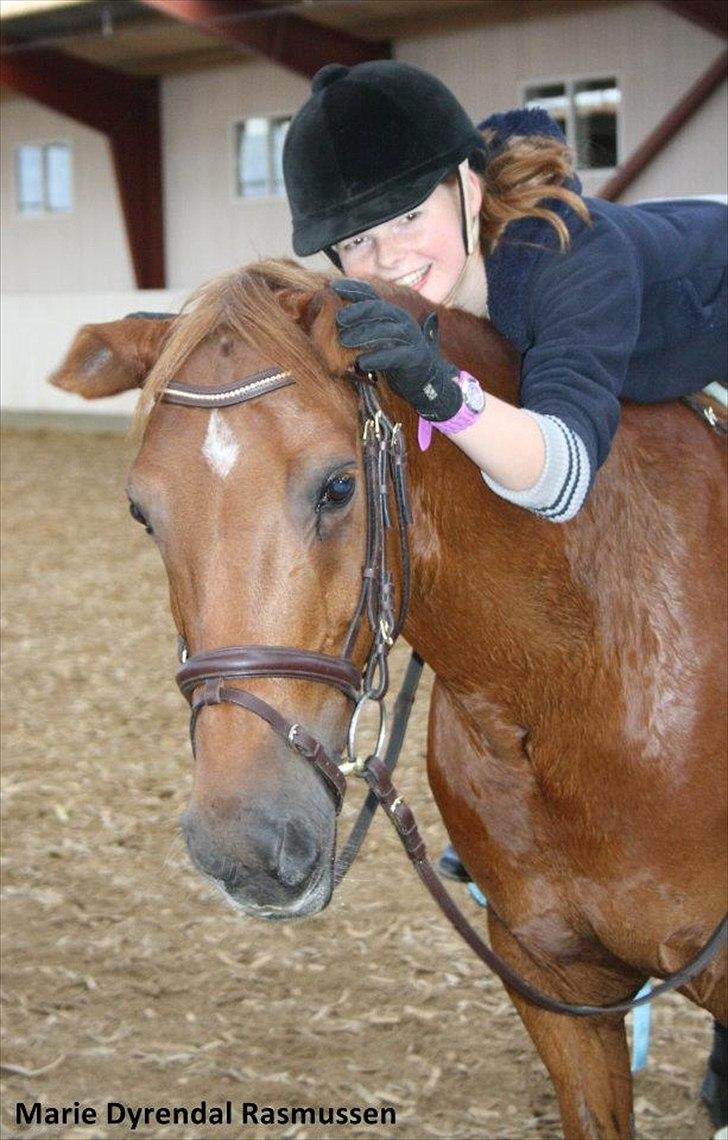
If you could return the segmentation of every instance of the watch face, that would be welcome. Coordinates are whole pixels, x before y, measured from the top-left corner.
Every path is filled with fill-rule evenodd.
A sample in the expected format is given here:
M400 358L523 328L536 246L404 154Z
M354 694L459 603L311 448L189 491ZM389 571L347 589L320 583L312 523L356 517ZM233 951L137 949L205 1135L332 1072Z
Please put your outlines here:
M485 402L485 394L476 380L470 379L463 387L463 397L466 407L472 412L476 414L482 412Z

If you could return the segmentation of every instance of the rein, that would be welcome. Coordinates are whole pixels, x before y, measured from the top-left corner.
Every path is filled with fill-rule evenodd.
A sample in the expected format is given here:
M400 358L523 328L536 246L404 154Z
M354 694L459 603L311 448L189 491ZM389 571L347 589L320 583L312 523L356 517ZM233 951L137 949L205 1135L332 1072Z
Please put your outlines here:
M349 774L364 779L370 791L334 866L334 887L341 882L359 850L378 805L396 831L418 875L453 926L480 959L525 1000L549 1011L580 1018L625 1013L684 984L700 972L728 939L728 914L700 951L689 963L642 996L601 1006L563 1002L541 992L515 972L508 963L491 949L455 904L430 863L412 811L397 792L391 778L403 741L423 663L413 652L395 707L395 715L386 751L381 757L386 729L385 698L389 685L388 655L404 625L409 601L411 581L408 529L412 521L406 486L406 447L400 424L392 424L380 407L372 380L350 373L359 399L366 495L366 544L361 589L340 656L274 646L232 646L199 652L189 658L183 637L179 639L180 666L175 680L191 707L190 736L194 756L196 723L203 708L227 702L257 714L296 753L315 766L331 795L338 815L341 808ZM354 706L347 735L347 760L331 756L320 741L266 702L243 689L224 685L227 680L272 676L305 680L337 688ZM217 389L173 383L162 392L161 401L189 407L210 409L237 405L296 382L289 372L275 367ZM379 709L379 732L374 752L364 759L356 754L356 737L361 711L371 701ZM387 563L387 532L394 526L390 499L394 499L395 520L401 556L401 581L395 617L393 577ZM361 673L350 657L366 616L372 642ZM491 915L501 921L491 906Z

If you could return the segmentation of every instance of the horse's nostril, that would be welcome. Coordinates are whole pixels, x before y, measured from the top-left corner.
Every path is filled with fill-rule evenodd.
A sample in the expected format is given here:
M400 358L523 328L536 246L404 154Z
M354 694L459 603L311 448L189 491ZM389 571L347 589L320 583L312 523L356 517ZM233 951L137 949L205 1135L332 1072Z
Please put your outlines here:
M281 903L305 887L315 871L321 854L314 832L304 821L274 819L264 814L251 819L244 840L239 828L231 826L230 821L210 823L193 810L187 810L180 820L191 858L199 870L221 883L230 894L243 889L253 898L268 901L272 891L276 902Z
M228 851L224 844L220 844L213 833L205 827L194 813L188 810L182 816L180 822L186 839L188 850L194 864L205 874L222 882L229 891L235 889L245 880L245 870L236 859L234 851Z
M313 835L308 827L294 820L290 820L284 823L278 855L277 877L283 886L293 888L300 887L311 874L319 858L319 851Z

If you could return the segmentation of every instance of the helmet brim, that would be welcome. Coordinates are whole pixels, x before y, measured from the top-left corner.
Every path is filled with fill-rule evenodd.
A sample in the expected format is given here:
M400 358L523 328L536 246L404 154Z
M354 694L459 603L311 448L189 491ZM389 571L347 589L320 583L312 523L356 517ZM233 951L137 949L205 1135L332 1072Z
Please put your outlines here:
M437 169L427 171L403 185L399 182L390 188L378 188L377 192L357 201L334 204L326 214L310 220L293 230L292 243L295 255L303 257L312 255L375 226L391 220L421 205L451 171L444 172L439 164Z

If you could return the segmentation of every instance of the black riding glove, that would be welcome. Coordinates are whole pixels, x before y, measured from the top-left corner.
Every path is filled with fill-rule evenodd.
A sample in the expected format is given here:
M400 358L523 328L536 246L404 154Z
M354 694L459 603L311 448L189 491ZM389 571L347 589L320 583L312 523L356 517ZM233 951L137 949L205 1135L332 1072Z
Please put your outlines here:
M426 317L421 328L407 312L395 305L379 298L371 286L355 279L343 278L332 282L332 287L341 298L353 303L338 311L336 316L340 342L345 347L366 349L356 358L360 370L384 373L391 387L414 407L420 416L428 420L442 422L454 416L462 406L462 392L455 380L459 369L440 355L437 339L437 315L433 312Z

